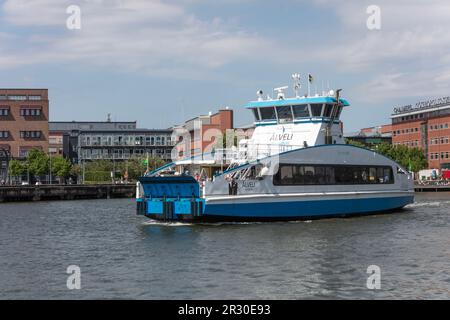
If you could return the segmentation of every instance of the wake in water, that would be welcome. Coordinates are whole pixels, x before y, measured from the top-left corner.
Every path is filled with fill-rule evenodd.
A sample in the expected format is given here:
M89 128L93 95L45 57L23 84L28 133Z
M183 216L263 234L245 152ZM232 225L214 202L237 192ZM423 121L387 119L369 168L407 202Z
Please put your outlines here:
M154 220L148 220L150 221L143 222L142 225L161 226L175 227L186 226L195 226L193 225L202 226L213 226L236 225L258 225L263 224L286 223L311 223L313 220L309 220L303 221L305 220L288 221L282 222L284 221L276 222L256 222L258 221L250 222L233 222L229 221L225 222L199 222L195 223L179 222L169 222Z
M146 225L165 226L174 227L185 226L189 226L193 225L193 223L177 222L169 222L154 220L150 220L142 223L142 225Z
M406 205L405 208L409 208L426 207L438 207L446 204L450 204L450 201L427 201L425 202L417 202L410 204Z

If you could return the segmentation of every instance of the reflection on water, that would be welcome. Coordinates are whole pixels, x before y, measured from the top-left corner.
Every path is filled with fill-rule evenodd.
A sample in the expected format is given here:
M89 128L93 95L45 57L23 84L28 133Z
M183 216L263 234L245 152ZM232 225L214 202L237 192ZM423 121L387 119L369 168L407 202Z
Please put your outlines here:
M450 250L449 230L450 226L450 193L418 194L415 203L397 213L354 218L274 223L212 223L198 225L185 223L163 223L136 216L134 201L126 199L0 204L0 298L14 299L18 298L53 299L59 298L80 299L111 298L156 299L254 299L349 298L414 298L427 298L442 299L450 297ZM368 265L378 265L381 269L381 290L368 290L366 286ZM68 290L66 268L70 265L78 265L81 269L81 290Z

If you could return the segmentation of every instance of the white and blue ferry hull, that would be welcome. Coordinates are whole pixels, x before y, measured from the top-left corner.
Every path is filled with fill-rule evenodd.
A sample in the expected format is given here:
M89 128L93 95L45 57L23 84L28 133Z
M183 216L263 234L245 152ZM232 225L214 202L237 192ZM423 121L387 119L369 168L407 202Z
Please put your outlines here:
M349 193L319 194L305 194L259 195L245 196L219 197L207 199L202 217L207 220L305 220L332 217L337 217L372 214L377 213L388 212L401 209L408 204L413 202L414 196L412 192L359 192Z

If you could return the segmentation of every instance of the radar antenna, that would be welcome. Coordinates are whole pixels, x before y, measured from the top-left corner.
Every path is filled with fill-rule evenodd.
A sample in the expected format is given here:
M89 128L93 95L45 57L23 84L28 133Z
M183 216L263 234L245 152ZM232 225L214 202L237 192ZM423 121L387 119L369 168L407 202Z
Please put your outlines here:
M280 99L281 100L285 98L285 96L284 89L285 91L288 87L289 86L284 86L282 87L274 88L274 91L278 92L277 93L277 99Z

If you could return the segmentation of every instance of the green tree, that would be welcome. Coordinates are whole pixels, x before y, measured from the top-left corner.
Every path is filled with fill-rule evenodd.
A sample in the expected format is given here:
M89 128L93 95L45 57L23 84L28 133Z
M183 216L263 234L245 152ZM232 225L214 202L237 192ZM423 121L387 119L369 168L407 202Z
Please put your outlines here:
M80 165L79 164L76 164L72 165L70 172L70 175L77 176L81 176L82 172L82 169Z
M8 168L9 175L14 176L20 176L24 174L25 174L26 170L27 170L26 165L27 164L22 161L16 160L17 159L12 159L9 163L9 170Z
M348 139L346 139L346 144L352 145L358 147L368 149L368 147L364 144L360 142L354 140Z
M422 149L416 147L412 148L403 145L399 145L395 146L384 143L377 146L376 151L395 161L408 170L413 172L417 172L427 167L427 160Z
M45 154L42 150L36 149L34 149L29 151L27 156L26 163L28 167L30 174L34 175L35 176L40 176L45 174L48 173L49 169L49 158L46 153Z
M61 179L68 176L70 174L72 165L71 165L70 161L66 159L61 156L51 157L51 164L52 174L59 177Z
M120 165L120 171L122 172L122 176L125 177L127 171L128 175L128 180L135 180L141 176L146 172L147 168L147 160L146 156L141 158L132 159L122 162ZM148 158L148 164L149 172L165 164L165 161L158 157L152 157L154 156Z

